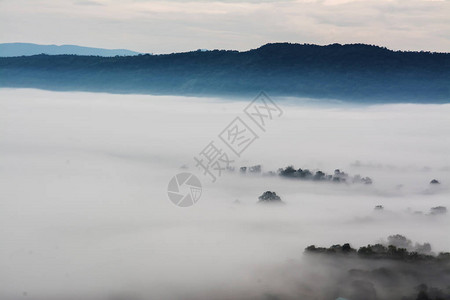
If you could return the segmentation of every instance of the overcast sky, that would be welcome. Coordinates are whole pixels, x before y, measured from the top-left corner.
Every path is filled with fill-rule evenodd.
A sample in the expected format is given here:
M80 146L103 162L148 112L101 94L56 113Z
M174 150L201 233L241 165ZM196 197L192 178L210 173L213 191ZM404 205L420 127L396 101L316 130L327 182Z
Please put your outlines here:
M378 0L374 1L352 0L248 1L203 1L101 0L0 0L0 42L29 42L43 44L75 44L85 46L108 48L121 48L150 53L167 53L200 49L231 49L244 50L256 48L265 43L285 41L289 42L326 44L333 43L366 43L379 45L394 49L442 51L450 52L450 1L400 0Z

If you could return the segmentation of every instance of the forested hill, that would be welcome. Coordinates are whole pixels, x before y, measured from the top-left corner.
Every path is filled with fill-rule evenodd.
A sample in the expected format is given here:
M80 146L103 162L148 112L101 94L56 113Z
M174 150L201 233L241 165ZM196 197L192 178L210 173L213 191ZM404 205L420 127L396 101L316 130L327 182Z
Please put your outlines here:
M209 51L198 51L161 55L143 55L119 57L80 56L72 55L42 55L0 58L0 87L20 87L76 91L95 91L119 93L178 94L193 95L256 95L261 89L273 96L291 96L338 99L367 102L422 102L437 103L450 102L450 53L410 52L392 51L385 48L361 44L342 45L336 44L325 46L278 43L265 45L257 49L244 52L219 50Z

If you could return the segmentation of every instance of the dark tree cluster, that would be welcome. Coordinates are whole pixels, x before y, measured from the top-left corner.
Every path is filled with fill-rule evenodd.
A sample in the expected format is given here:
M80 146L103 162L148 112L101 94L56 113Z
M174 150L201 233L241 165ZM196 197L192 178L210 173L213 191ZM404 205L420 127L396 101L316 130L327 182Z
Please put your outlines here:
M448 288L447 287L447 291L434 287L429 287L425 284L421 284L415 288L418 292L417 296L414 300L449 300L450 298L450 293ZM413 300L414 298L410 297L412 298L406 298L403 300Z
M247 167L245 166L239 168L241 169L239 169L241 173L261 173L262 169L261 165L256 165L254 166Z
M305 250L306 252L310 253L314 253L335 254L355 254L357 253L356 249L352 248L349 243L346 243L342 245L337 244L332 246L328 248L322 247L317 247L314 245L308 246Z
M388 237L387 244L377 244L361 247L357 250L351 247L350 244L336 245L327 248L323 247L310 246L305 249L306 257L318 270L325 269L326 277L319 286L321 291L326 291L325 295L319 299L342 299L365 300L371 299L396 300L450 300L450 253L442 252L437 255L431 254L421 254L418 248L423 247L422 251L431 253L431 246L427 243L413 245L411 241L399 234ZM415 248L419 251L408 251L407 248Z
M257 198L260 200L257 202L262 203L280 203L282 202L280 197L275 193L277 192L267 191Z
M430 210L430 215L442 215L447 213L447 208L443 206L439 206L435 207L432 207Z
M447 208L444 206L439 206L430 208L429 213L425 213L422 211L414 211L412 212L414 215L418 215L435 216L443 215L447 214Z
M415 215L419 215L434 216L443 215L447 214L447 208L444 206L431 207L428 213L424 213L423 211L408 211L411 213ZM374 208L375 211L381 213L384 211L384 206L382 205L376 205Z
M360 258L383 259L388 259L406 261L445 261L450 262L450 252L442 252L437 255L431 255L431 245L428 243L412 245L412 241L399 234L388 237L388 244L384 245L379 243L377 244L360 247L358 250L351 247L349 243L341 245L334 245L328 248L322 247L317 247L314 245L308 246L305 250L306 253L333 254L351 254Z
M286 178L293 178L305 180L318 181L326 181L340 183L355 183L372 184L372 179L368 177L362 177L358 175L351 177L346 173L338 169L335 170L333 174L327 174L319 170L314 172L313 172L308 169L296 169L292 166L287 166L289 167L279 169L278 172L279 175Z

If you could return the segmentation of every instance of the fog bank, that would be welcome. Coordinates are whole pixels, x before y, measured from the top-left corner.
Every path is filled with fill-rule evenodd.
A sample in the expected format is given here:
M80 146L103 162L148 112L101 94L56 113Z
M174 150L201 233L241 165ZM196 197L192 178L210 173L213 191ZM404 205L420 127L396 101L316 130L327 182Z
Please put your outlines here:
M265 132L258 132L259 138L232 164L236 167L261 164L264 172L291 165L332 173L336 168L354 175L370 176L372 185L354 185L297 181L268 176L249 176L226 172L213 183L196 168L193 158L237 116L246 120L242 111L248 103L223 99L159 96L62 93L33 90L2 89L0 93L0 242L0 299L112 299L163 299L260 298L289 291L286 297L295 297L295 288L311 269L305 269L303 251L309 244L328 245L350 242L356 246L370 244L397 233L421 243L429 242L435 251L450 251L449 214L430 215L430 208L440 206L449 208L450 158L450 105L425 105L411 104L364 106L351 106L337 102L322 103L306 99L273 99L283 109L283 116L272 121ZM181 172L193 172L202 181L202 198L192 207L181 209L168 200L167 185L172 176ZM274 207L257 205L258 197L266 190L275 191L287 205ZM291 273L297 265L299 274L288 280L281 280ZM429 185L431 179L439 179L440 186ZM375 205L383 205L384 211L374 211Z

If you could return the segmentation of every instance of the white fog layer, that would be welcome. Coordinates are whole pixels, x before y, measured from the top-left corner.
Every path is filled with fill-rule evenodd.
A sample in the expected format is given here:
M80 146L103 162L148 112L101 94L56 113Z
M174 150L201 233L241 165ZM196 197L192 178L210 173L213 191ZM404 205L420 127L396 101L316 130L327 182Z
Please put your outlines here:
M305 267L303 251L308 245L325 246L349 243L355 248L378 242L393 234L400 234L418 243L430 242L433 252L450 251L450 214L431 215L430 208L440 206L450 207L450 104L440 105L406 104L365 106L318 100L273 98L283 111L283 115L267 124L266 132L257 131L259 138L246 149L239 158L230 154L236 171L223 173L214 183L195 166L194 158L213 140L225 151L229 151L216 136L237 116L250 123L242 111L250 101L189 97L55 92L21 89L1 89L0 94L0 299L170 299L257 298L278 293L294 298L299 284L310 270ZM262 164L263 173L292 165L296 168L319 170L331 175L336 168L351 175L369 176L373 181L372 185L290 180L276 176L242 175L238 167ZM199 202L188 208L177 207L168 199L167 186L172 176L182 172L192 172L202 181L203 191ZM281 206L257 205L258 198L264 191L275 191L286 204ZM385 207L382 213L373 209L378 205ZM429 185L432 179L438 180L440 185Z

